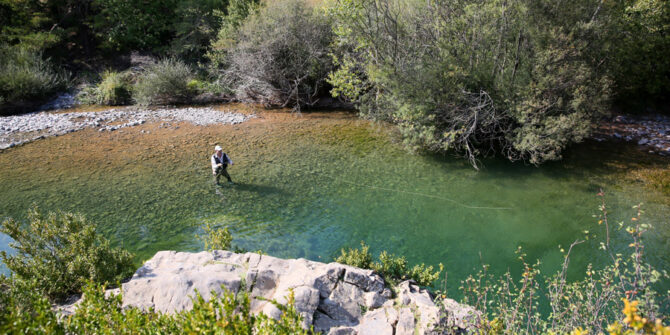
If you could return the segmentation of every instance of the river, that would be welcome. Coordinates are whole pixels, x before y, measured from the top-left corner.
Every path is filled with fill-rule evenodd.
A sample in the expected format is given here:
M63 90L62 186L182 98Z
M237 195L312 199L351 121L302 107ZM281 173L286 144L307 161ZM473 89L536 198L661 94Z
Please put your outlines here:
M579 278L590 261L601 267L608 260L597 247L604 236L604 225L597 225L600 188L604 189L611 224L629 220L636 213L632 206L643 202L644 221L656 226L646 237L648 260L659 269L670 269L670 196L651 186L644 176L668 169L670 159L646 154L630 144L585 142L568 150L564 160L537 167L495 159L483 161L483 169L477 172L459 157L407 153L391 126L362 120L346 112L292 113L277 111L257 111L257 118L237 125L196 126L188 123L148 123L112 132L100 132L90 129L37 141L0 152L0 216L23 220L32 203L44 210L78 211L99 225L99 231L115 244L138 254L138 264L160 250L199 251L204 247L199 237L205 222L221 223L231 229L236 247L282 257L297 257L330 262L342 247L354 247L364 240L376 255L382 250L405 256L410 263L444 264L448 277L447 288L454 295L461 280L488 263L493 274L521 271L515 251L520 245L532 260L541 259L543 273L555 272L563 259L559 249L588 234L589 240L575 249L571 265L571 278ZM236 163L228 169L237 185L217 187L212 182L209 157L215 144L220 144ZM612 239L617 252L628 253L628 237L624 231L612 231ZM0 250L8 250L9 237L1 236Z

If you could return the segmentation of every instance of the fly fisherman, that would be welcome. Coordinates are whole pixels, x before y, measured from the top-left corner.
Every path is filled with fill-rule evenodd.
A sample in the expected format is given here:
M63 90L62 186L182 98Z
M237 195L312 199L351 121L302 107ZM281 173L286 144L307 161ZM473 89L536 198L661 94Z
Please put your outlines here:
M233 184L231 178L226 169L228 164L233 165L232 161L226 153L223 153L222 149L219 145L215 145L215 154L211 156L211 164L214 177L217 185L221 185L219 180L221 176L227 177L229 184Z

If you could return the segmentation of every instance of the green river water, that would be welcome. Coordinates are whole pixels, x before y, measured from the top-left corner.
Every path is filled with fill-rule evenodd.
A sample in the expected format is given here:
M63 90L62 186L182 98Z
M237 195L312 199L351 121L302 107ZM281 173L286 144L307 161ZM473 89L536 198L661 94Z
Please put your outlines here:
M458 158L412 154L404 150L388 126L370 123L344 113L286 114L268 112L256 120L233 126L198 127L185 124L163 128L154 123L106 134L91 130L43 140L0 152L0 216L22 219L33 202L46 210L58 209L81 212L99 225L99 230L116 245L137 253L140 262L160 250L200 251L204 247L197 238L206 222L222 223L230 228L236 246L249 250L260 250L277 257L297 257L330 262L342 247L357 246L363 239L375 254L383 250L405 256L410 263L444 264L448 273L450 293L455 294L459 282L486 262L496 274L520 269L514 250L521 245L532 259L541 259L543 271L556 271L562 259L559 249L590 231L590 241L578 247L572 260L573 277L578 277L588 262L600 264L606 260L597 247L605 231L591 215L598 213L598 189L604 188L612 222L627 220L636 212L630 206L644 202L645 221L656 226L647 236L647 257L658 269L670 268L670 209L668 197L627 175L638 169L667 165L669 160L640 153L634 146L586 143L571 149L563 161L538 167L498 160L484 161L484 168L478 172ZM236 163L228 170L238 185L217 188L212 183L208 157L215 142L222 145ZM611 233L619 251L626 252L628 241L623 230ZM8 250L9 237L1 236L0 250Z

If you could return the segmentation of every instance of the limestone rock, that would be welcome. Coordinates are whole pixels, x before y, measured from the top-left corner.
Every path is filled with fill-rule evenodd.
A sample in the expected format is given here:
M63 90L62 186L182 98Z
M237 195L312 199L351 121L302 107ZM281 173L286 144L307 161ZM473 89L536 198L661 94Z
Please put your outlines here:
M146 310L153 309L159 312L172 313L192 308L191 298L198 292L207 300L226 289L235 293L243 289L250 293L252 312L265 314L273 318L279 318L282 312L270 300L285 304L291 291L294 295L296 309L302 316L304 329L314 325L314 330L327 334L339 335L354 334L400 334L431 333L443 324L464 329L471 327L476 311L470 307L459 304L450 299L434 300L430 292L421 288L413 281L402 282L396 287L397 297L393 300L391 291L380 276L372 271L335 263L326 264L302 259L282 259L253 253L239 254L226 251L191 253L168 251L161 251L139 268L131 279L122 285L124 307L133 306ZM58 308L64 313L70 313L76 308L76 303ZM444 310L440 310L440 304L444 305ZM110 289L109 293L118 293Z

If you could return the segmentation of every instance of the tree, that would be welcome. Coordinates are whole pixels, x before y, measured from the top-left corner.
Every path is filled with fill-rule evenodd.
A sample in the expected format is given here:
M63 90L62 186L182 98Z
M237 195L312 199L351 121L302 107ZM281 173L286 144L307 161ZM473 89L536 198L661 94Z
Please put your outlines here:
M225 52L225 67L222 72L221 79L227 87L231 88L237 98L243 101L255 101L271 106L293 106L298 107L315 104L322 89L326 76L331 68L329 46L332 39L331 26L324 16L320 14L301 0L292 0L283 2L271 3L254 13L240 26L236 40L233 46Z
M611 79L601 66L603 54L591 50L604 28L597 20L601 2L586 0L559 6L547 1L513 0L509 1L489 0L468 1L454 0L412 1L340 0L327 10L334 22L336 42L335 60L341 67L329 76L334 95L344 97L358 104L363 115L376 119L385 119L398 124L409 147L416 150L426 149L439 152L454 151L462 154L477 168L479 158L496 153L513 160L524 159L536 164L560 158L561 151L572 143L581 141L589 134L592 122L602 115L608 108Z

